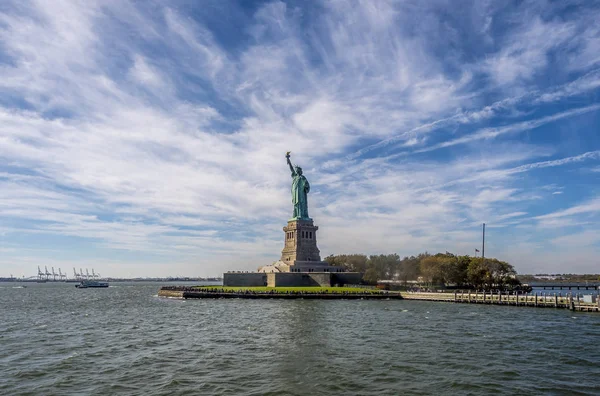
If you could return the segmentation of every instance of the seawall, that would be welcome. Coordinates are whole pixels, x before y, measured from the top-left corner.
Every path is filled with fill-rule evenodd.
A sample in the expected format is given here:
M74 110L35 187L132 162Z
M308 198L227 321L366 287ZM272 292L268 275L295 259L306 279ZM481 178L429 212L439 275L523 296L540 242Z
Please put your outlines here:
M363 292L319 292L313 293L304 291L300 292L290 292L262 291L258 292L248 291L208 291L190 287L165 286L160 289L158 295L162 297L190 299L211 299L230 298L247 299L322 299L326 300L353 299L376 299L380 300L397 299L404 299L399 293L377 291L371 291L367 289Z
M387 292L367 289L363 292L317 292L313 293L305 291L300 292L256 291L247 290L237 291L213 290L203 290L199 288L179 286L163 286L157 294L162 297L190 299L218 299L222 298L255 299L311 299L334 300L344 299L403 300L411 300L476 304L503 305L521 307L553 308L568 309L575 311L592 312L600 312L600 299L595 303L587 303L571 294L564 295L558 294L548 295L544 293L540 295L514 295L484 292L457 292L451 293L443 292Z

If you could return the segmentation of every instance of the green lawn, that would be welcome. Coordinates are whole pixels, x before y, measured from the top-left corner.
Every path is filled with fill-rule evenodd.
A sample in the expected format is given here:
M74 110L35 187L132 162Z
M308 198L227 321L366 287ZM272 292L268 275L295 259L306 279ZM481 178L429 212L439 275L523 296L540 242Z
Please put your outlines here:
M223 290L227 292L242 292L246 291L263 292L268 292L273 291L277 293L299 292L312 293L371 293L369 292L380 293L381 291L374 289L351 287L265 287L236 287L214 286L198 286L197 289L204 290Z

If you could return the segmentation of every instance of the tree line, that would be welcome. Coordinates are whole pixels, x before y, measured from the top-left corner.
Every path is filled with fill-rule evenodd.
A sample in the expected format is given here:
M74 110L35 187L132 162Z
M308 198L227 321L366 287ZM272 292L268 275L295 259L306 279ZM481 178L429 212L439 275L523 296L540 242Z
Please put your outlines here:
M415 256L400 258L399 254L375 255L353 254L331 255L323 259L331 265L341 266L352 272L360 272L364 273L363 281L374 285L380 280L396 280L406 282L420 280L429 285L443 285L463 288L486 289L510 289L520 285L520 281L516 278L516 272L513 266L506 262L493 258L483 258L465 255L461 256L447 252L433 255L426 252Z

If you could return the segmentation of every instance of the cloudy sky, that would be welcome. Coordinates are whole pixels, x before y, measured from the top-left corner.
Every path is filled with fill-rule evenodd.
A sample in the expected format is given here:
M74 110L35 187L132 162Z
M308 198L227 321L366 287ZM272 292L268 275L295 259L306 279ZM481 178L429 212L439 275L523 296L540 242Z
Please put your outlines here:
M35 276L38 267L89 268L108 276L215 276L227 269L250 270L278 259L283 245L283 226L291 215L290 174L283 155L291 149L293 162L303 167L310 183L309 212L318 226L321 255L345 253L397 253L403 256L426 251L471 254L481 246L481 223L487 223L486 254L511 262L520 273L559 272L600 272L600 3L592 1L280 1L47 1L5 0L0 3L0 276Z

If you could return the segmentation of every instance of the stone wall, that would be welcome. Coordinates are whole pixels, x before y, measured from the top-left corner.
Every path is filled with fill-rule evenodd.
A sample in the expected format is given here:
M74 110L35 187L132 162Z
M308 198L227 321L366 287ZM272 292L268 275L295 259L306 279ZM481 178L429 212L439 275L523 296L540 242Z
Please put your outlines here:
M336 272L332 274L332 279L331 281L332 285L340 285L340 286L348 284L352 285L356 285L360 284L363 277L363 273L355 272Z
M322 272L318 273L314 272L310 273L299 273L290 272L286 273L269 273L267 282L269 287L302 287L321 286L326 287L331 286L331 274Z
M267 286L267 274L263 273L254 272L250 273L244 273L231 272L223 274L223 286L241 286L246 287Z
M317 286L328 287L334 285L355 284L359 284L362 278L362 273L350 272L282 272L262 273L257 272L253 273L224 273L223 286L230 286L253 287L257 286L280 287L304 287Z
M346 268L339 266L332 266L328 263L323 261L296 261L291 265L289 267L289 272L330 272L332 273L337 272L344 272Z
M313 272L308 274L314 283L316 283L318 286L327 287L331 286L331 280L332 274L330 273L317 273Z

